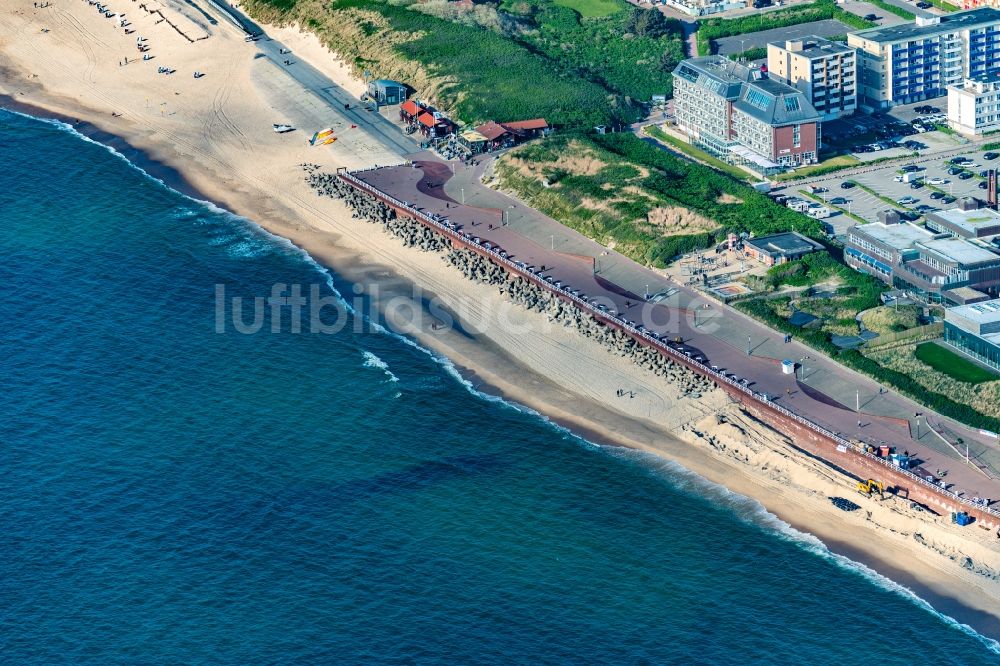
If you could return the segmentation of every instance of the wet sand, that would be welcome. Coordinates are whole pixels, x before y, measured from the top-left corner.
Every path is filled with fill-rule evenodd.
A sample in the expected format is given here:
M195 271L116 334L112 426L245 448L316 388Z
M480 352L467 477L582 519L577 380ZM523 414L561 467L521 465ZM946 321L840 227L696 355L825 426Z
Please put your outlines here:
M508 305L495 289L464 280L437 255L406 247L376 226L355 220L341 202L317 197L305 183L300 163L312 163L327 171L368 166L393 157L378 141L342 124L342 138L330 150L307 147L305 132L345 120L315 104L302 105L280 68L255 59L255 47L224 23L213 27L211 37L191 45L152 24L140 27L179 74L168 76L116 64L132 43L82 0L63 0L42 13L21 0L18 8L0 13L0 92L6 96L3 105L41 116L83 121L74 125L81 133L112 146L142 168L182 192L240 214L300 246L346 281L359 284L374 303L388 303L395 297L438 303L462 317L466 327L432 330L433 317L421 317L421 326L400 329L428 348L452 360L479 389L525 405L597 443L637 448L670 458L710 480L761 501L767 509L800 530L813 534L836 550L903 583L943 611L985 634L1000 637L1000 580L962 568L966 556L984 569L1000 574L1000 554L995 536L912 513L895 501L880 505L853 495L853 483L790 449L779 434L745 416L717 391L697 401L674 399L674 387L539 314ZM847 514L831 506L828 496L847 496L865 510ZM288 118L301 128L293 136L273 134L270 125ZM625 385L642 397L618 401L614 390ZM332 77L347 76L345 68L318 62ZM315 59L329 57L315 44L303 48ZM198 68L207 76L196 80L189 73ZM718 425L715 414L725 414L728 423ZM105 47L86 49L91 40ZM132 14L136 5L121 3Z

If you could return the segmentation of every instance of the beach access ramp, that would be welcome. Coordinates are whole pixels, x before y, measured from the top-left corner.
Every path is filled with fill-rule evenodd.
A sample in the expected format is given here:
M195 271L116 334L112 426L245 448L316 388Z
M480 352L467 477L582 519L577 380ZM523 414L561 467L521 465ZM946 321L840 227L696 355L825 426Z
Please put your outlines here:
M206 0L210 5L216 9L228 20L235 25L249 37L258 37L264 34L263 30L241 12L224 0Z

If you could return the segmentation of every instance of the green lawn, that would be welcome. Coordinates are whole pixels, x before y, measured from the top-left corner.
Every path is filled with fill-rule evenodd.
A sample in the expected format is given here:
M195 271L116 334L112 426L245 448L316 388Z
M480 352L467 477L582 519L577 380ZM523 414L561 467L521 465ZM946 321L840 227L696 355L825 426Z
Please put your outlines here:
M1000 379L1000 377L963 357L935 343L925 343L917 346L915 355L919 360L937 370L959 381L976 384Z
M581 16L587 18L597 18L611 15L624 9L621 4L615 0L554 0L554 4L570 8L580 13Z
M715 157L695 146L667 133L658 127L652 125L645 128L646 134L672 147L694 159L728 174L739 180L748 181L752 179L752 175L736 166Z
M783 173L778 175L775 179L780 181L798 179L813 176L817 176L860 165L861 161L851 155L839 155L825 160L820 163L800 168L792 172Z

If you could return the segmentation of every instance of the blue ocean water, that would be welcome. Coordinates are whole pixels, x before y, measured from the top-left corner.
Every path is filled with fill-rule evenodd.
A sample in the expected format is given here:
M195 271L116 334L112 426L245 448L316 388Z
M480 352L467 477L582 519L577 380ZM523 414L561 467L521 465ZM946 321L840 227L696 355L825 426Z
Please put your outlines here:
M229 295L266 296L274 283L317 285L330 297L338 283L297 250L244 221L171 191L103 148L50 123L0 111L0 322L0 657L4 663L280 663L653 662L709 664L784 663L997 664L999 646L941 615L914 596L788 528L758 507L673 465L640 454L595 447L530 413L476 393L441 360L388 333L350 325L331 335L269 331L216 333L215 285L224 284Z

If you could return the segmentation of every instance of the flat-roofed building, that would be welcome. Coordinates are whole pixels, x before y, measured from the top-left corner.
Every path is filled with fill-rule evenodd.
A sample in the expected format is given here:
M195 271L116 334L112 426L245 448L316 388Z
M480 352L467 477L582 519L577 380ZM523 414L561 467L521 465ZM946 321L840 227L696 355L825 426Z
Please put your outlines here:
M820 115L823 122L851 115L857 110L857 82L858 78L855 49L842 43L828 40L815 36L809 36L799 39L768 43L767 48L767 62L769 76L794 87L802 92Z
M822 245L796 232L788 232L744 240L744 253L748 256L769 266L777 265L799 259L806 255L823 249Z
M971 287L979 291L995 296L1000 285L1000 256L986 247L963 238L944 238L916 243L918 256L915 260L903 262L894 273L894 285L901 288L908 288L919 297L934 302L956 303L956 299L951 298L948 292L961 287Z
M944 331L944 339L947 344L992 368L1000 369L1000 298L973 304L947 308L945 312Z
M853 226L848 229L844 258L847 264L856 270L870 274L889 284L893 283L894 269L908 260L918 259L919 253L916 248L918 243L942 237L912 223L891 224L873 223Z
M948 210L931 212L926 215L926 224L929 229L939 232L948 233L964 238L986 238L1000 235L1000 212L987 208L981 208L975 200L966 202L960 207Z
M683 60L673 72L675 117L679 129L686 133L690 141L735 164L745 164L757 172L769 173L817 161L820 136L820 117L803 93L795 88L767 77L761 69L748 67L720 55Z
M957 132L970 136L975 136L1000 129L1000 70L973 79L969 78L961 84L948 86L947 92L948 98L947 115L949 126Z
M848 34L848 45L858 50L859 88L859 105L870 110L884 109L900 104L908 104L946 95L948 86L961 84L965 79L976 79L1000 69L1000 9L980 8L969 11L930 17L917 17L913 23L868 29Z
M984 294L996 294L1000 283L1000 255L981 242L953 237L947 233L938 233L910 223L888 224L873 223L853 226L848 231L844 254L845 261L848 265L927 301L959 304L981 299Z
M663 4L676 9L691 16L704 16L736 9L745 9L747 5L746 1L726 0L664 0Z

